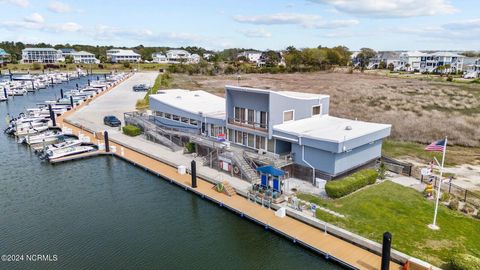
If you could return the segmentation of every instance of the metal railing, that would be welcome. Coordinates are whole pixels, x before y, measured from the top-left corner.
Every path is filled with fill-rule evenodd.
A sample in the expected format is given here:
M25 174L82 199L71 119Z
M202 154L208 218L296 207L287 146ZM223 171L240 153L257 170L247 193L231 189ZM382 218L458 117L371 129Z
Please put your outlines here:
M228 124L229 124L250 129L263 132L268 132L268 124L266 123L253 122L242 119L232 118L228 118Z

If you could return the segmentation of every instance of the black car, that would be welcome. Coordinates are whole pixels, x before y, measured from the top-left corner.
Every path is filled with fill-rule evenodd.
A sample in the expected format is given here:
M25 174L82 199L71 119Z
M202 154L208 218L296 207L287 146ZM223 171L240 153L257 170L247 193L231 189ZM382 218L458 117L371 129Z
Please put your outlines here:
M121 122L117 117L113 116L105 116L104 119L104 124L112 127L116 127L121 126Z
M139 85L134 85L133 87L133 91L137 92L140 91L148 91L149 89L149 87L145 84L137 84Z

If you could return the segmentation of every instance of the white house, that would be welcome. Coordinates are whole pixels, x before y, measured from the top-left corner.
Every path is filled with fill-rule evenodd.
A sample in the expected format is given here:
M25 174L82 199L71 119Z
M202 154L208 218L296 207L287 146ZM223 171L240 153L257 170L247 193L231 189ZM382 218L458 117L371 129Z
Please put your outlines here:
M123 62L138 62L142 59L141 58L140 54L136 53L132 50L118 49L111 49L106 52L107 54L107 60L114 63Z
M447 73L461 71L463 70L463 62L465 58L465 56L450 52L435 52L430 55L433 61L432 61L435 66L433 67L432 71L435 71L439 66L443 66L447 68L443 71ZM427 67L429 67L428 64Z
M175 49L175 50L168 50L164 56L162 53L154 53L152 54L153 62L160 63L169 63L173 64L182 63L190 64L199 62L201 58L198 54L192 54L185 50L180 50Z
M455 53L449 52L443 52L425 53L417 51L413 52L405 52L400 54L400 60L398 69L407 71L426 72L434 72L438 71L438 67L442 66L447 67L443 72L448 72L446 73L461 71L463 70L463 62L465 57L461 55Z
M57 50L53 48L26 48L22 50L22 62L25 63L32 63L36 62L45 63L55 63L59 61L63 61L64 59L60 50Z
M394 69L400 66L401 65L400 54L401 53L390 51L385 51L383 52L378 52L376 56L374 58L370 59L367 69L375 69L380 68L381 62L385 63L385 67L387 68L392 65Z
M101 62L97 59L96 59L95 55L89 52L83 51L79 51L81 52L74 52L70 54L73 58L73 62L76 63L95 64L97 64Z
M262 52L254 51L245 51L243 52L242 52L237 55L237 59L241 57L245 57L248 61L248 62L257 64L259 61L262 55Z

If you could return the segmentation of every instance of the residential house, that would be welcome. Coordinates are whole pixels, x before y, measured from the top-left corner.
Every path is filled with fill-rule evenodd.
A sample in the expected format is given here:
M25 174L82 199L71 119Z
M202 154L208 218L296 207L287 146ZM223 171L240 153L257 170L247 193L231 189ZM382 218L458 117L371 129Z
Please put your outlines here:
M262 52L262 53L257 63L258 68L259 67L263 67L266 66L270 59L268 58L270 57L268 52ZM280 66L285 66L285 60L283 56L282 52L275 52L280 60L277 65Z
M425 53L417 51L413 52L407 52L400 54L399 70L419 72L443 72L448 73L455 72L463 70L463 62L465 57L461 55L455 53L449 52L441 52ZM441 66L446 67L445 69L441 70L437 68Z
M168 63L168 61L167 57L163 54L159 52L157 52L152 54L152 62L159 63Z
M83 51L76 52L76 51L69 55L73 57L73 61L74 63L93 64L97 64L101 62L96 58L94 54L89 52Z
M383 62L385 64L384 68L389 68L390 66L394 69L400 66L401 64L400 57L400 53L398 52L388 51L384 51L382 52L378 52L376 56L374 58L370 59L367 69L377 69L381 67Z
M175 50L168 50L164 56L162 53L154 53L152 54L153 62L160 63L167 63L174 64L183 63L188 64L199 63L201 59L201 57L197 54L192 54L185 50L180 50L175 49Z
M376 161L381 155L382 140L390 134L391 125L371 123L328 116L330 96L286 91L276 91L236 86L225 86L225 98L216 96L204 91L192 91L177 89L160 91L157 95L150 95L150 106L157 124L172 129L181 130L206 137L223 138L233 146L257 153L273 156L290 156L292 162L287 169L298 177L314 181L316 178L329 179L339 176ZM300 173L306 171L311 173Z
M107 60L113 63L126 62L140 62L141 58L140 54L136 53L132 50L122 49L111 49L106 52L107 56Z
M26 48L22 50L22 62L25 63L32 63L36 62L43 63L56 63L64 60L63 55L62 57L62 52L53 48Z
M0 48L0 64L2 64L8 62L9 62L10 57L10 53L9 55L5 50Z
M72 48L60 48L59 51L60 49L63 58L67 57L65 56L69 56L73 53L77 51L76 50Z
M237 55L237 59L244 57L248 62L256 64L259 62L261 55L262 57L262 52L256 51L243 51Z

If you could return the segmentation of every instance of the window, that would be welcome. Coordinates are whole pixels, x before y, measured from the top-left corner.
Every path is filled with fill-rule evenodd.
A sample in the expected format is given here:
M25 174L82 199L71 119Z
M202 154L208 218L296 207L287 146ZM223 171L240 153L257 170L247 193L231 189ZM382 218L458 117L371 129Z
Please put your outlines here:
M312 116L316 115L320 115L321 113L321 105L314 105L316 106L312 106Z
M181 122L186 123L184 124L189 124L189 118L183 117L181 117Z
M254 140L255 136L254 135L249 133L248 136L248 146L253 148L254 147L254 143L255 139Z
M174 121L180 121L180 117L176 115L173 115L172 118Z
M236 122L240 122L241 121L241 117L240 117L242 108L236 107L234 109L234 118Z
M260 113L260 127L263 128L267 128L267 113L262 111Z
M283 114L283 122L285 122L294 120L294 110L290 110L288 111L284 111Z
M164 116L165 118L170 119L172 118L171 114L167 113L165 113Z
M247 118L248 124L253 125L255 121L254 116L254 110L250 109L248 109L247 116Z
M261 136L256 136L256 143L255 148L258 149L265 149L265 137Z
M197 120L191 119L190 120L190 125L197 126L198 126L198 124Z
M272 140L268 140L267 143L267 150L268 152L272 152L273 153L275 149L275 143L274 139L270 139Z
M233 142L234 140L235 139L233 133L234 135L234 130L230 129L228 129L228 140Z
M235 131L235 142L239 144L243 144L243 135L242 133L244 132L239 131Z
M155 112L156 116L163 117L164 113L163 115L163 112L159 112L157 111Z

